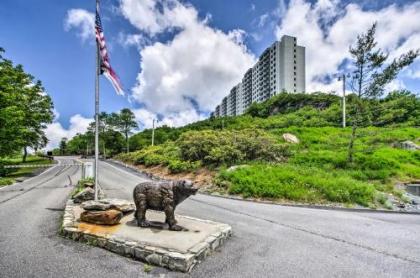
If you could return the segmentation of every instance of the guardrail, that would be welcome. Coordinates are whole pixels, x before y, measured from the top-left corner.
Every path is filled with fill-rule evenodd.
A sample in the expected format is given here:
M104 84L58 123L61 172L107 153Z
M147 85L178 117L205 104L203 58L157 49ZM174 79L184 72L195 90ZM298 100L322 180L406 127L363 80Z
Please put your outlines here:
M5 165L2 167L7 168L41 168L45 167L62 166L81 166L84 164L78 163L75 163L71 164L37 164L19 165Z

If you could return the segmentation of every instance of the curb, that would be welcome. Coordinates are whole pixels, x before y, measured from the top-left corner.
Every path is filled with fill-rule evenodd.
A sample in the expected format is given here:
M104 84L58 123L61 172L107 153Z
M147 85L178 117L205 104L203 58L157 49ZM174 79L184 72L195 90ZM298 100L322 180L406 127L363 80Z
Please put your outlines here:
M380 209L376 210L367 208L350 208L326 206L319 205L301 204L293 204L281 203L273 201L267 201L261 200L261 201L246 199L239 197L208 193L204 191L199 191L198 194L214 197L218 197L233 200L249 202L257 203L274 205L292 207L305 208L325 210L334 210L351 212L374 213L402 214L411 215L420 215L420 212L412 211L402 211L386 210ZM131 170L147 177L153 180L167 180L153 174L143 172L134 166L129 164L126 164L122 162L117 160L110 159L105 162L113 163Z
M383 210L381 209L379 210L359 208L332 207L319 205L301 204L294 204L280 203L272 201L265 201L263 200L259 201L247 199L244 199L240 197L231 196L216 194L205 192L199 192L199 194L213 197L217 197L227 199L239 201L266 204L273 205L290 207L307 208L311 209L330 210L334 210L351 212L374 213L402 214L411 215L420 215L420 212L401 211Z

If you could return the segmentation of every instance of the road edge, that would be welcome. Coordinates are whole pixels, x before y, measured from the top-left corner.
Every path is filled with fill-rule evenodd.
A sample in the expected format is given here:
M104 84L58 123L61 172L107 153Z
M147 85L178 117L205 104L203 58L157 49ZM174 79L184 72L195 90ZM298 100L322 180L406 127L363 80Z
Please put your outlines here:
M259 200L245 199L241 197L235 196L224 195L217 193L212 193L204 191L200 191L198 194L209 196L216 197L233 200L257 203L290 207L304 208L324 210L333 210L351 212L374 213L400 214L409 215L420 215L420 212L412 211L414 212L406 211L399 211L378 209L360 208L352 208L338 207L318 205L304 204L296 204L282 203L273 201L265 200ZM116 168L127 171L129 173L133 174L132 172L139 174L144 177L154 180L167 180L155 175L144 172L132 165L124 163L120 161L112 159L103 160L103 161ZM116 165L121 166L117 168Z

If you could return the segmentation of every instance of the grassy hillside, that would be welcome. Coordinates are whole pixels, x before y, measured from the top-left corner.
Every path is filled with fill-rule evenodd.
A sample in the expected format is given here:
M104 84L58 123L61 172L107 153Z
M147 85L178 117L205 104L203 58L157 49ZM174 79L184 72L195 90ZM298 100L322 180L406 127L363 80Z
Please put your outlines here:
M398 147L400 142L408 140L419 143L420 131L416 126L420 121L418 113L419 99L407 94L393 95L377 103L371 103L368 125L360 130L359 135L355 143L355 159L353 163L347 163L347 150L351 128L340 128L340 107L336 97L332 96L280 95L265 103L253 105L246 115L205 120L180 128L162 128L156 130L158 146L148 146L150 132L147 130L132 137L133 142L137 141L137 146L140 150L127 154L118 155L117 158L129 163L150 167L158 165L173 174L200 172L203 168L215 174L213 190L255 198L281 199L311 203L322 203L333 202L378 207L388 207L386 193L401 197L401 193L394 186L397 181L407 181L420 178L420 152L405 150ZM286 143L281 136L285 133L293 133L301 141L297 144ZM384 113L378 113L379 109L383 109ZM231 169L232 165L241 165Z

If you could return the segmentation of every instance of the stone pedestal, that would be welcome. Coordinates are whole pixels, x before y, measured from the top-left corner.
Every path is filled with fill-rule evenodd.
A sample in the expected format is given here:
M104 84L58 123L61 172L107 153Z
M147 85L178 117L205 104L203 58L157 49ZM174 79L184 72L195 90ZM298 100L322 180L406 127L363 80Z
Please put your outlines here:
M175 216L179 225L184 228L184 231L177 232L168 230L166 225L158 224L164 221L165 217L163 213L152 211L147 211L147 218L152 224L152 228L138 228L132 212L121 219L120 224L112 226L106 226L84 223L79 221L83 209L69 201L65 210L63 225L63 234L66 236L76 240L85 241L92 245L98 246L119 254L143 261L151 264L168 268L175 271L189 272L195 265L203 260L212 253L212 251L221 246L232 234L232 230L230 226L226 224L179 215Z

